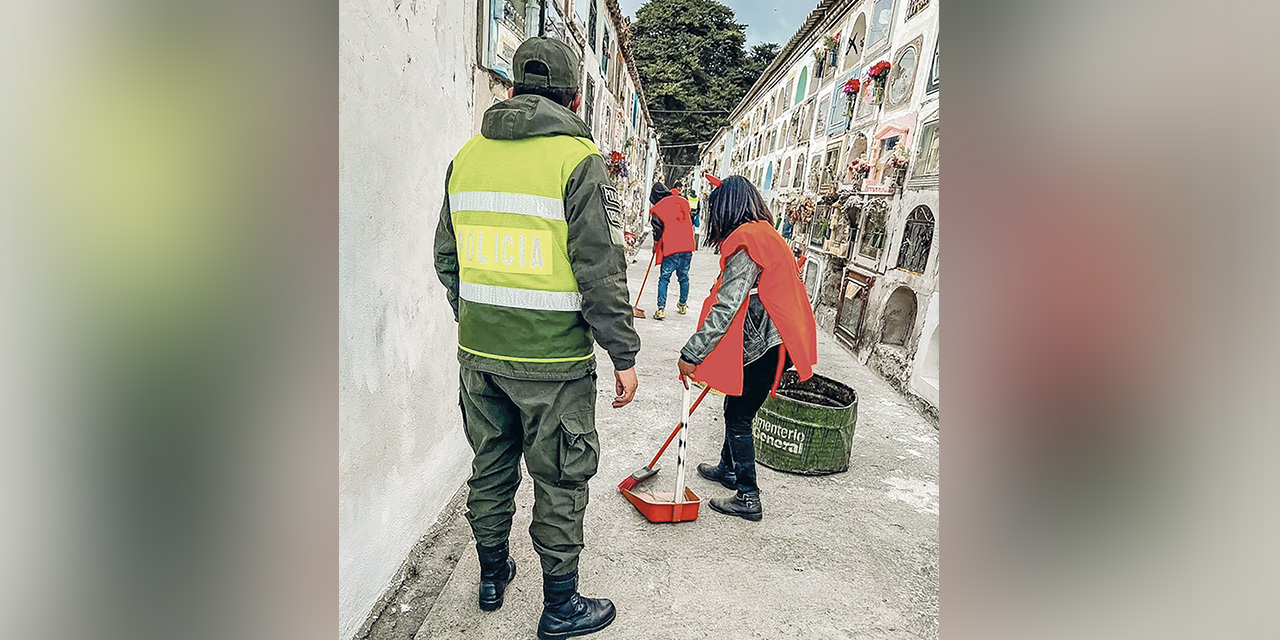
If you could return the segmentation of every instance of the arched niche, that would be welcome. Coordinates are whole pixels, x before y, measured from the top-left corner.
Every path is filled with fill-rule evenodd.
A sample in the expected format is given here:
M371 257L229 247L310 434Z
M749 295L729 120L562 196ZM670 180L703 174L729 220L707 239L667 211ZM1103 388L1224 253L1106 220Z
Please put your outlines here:
M795 95L794 104L798 104L805 98L808 78L808 68L807 66L802 69L798 82Z
M882 315L880 342L886 344L904 346L916 321L917 306L916 295L910 288L901 285L889 297Z
M851 36L848 40L845 65L846 68L851 68L861 59L863 52L867 27L867 22L866 13L861 13L855 21Z
M792 184L792 188L799 188L803 186L805 166L807 155L801 154L796 159L795 171L793 175Z
M912 210L906 223L896 267L907 271L923 275L926 267L931 249L934 232L935 220L929 208L925 205L919 205Z

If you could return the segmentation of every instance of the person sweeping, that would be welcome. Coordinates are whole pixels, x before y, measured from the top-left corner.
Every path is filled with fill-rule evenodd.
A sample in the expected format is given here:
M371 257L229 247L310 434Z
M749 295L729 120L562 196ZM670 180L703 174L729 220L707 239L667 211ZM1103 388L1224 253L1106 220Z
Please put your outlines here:
M797 275L795 259L785 240L774 230L772 217L757 189L743 176L731 176L705 198L706 245L720 252L721 273L704 303L698 329L681 350L677 365L680 373L724 393L725 438L718 464L698 464L698 474L737 492L730 498L712 498L708 503L714 511L758 522L763 516L757 477L752 432L753 419L769 394L775 392L783 371L794 365L801 381L811 377L817 360L816 323L803 285Z
M650 219L654 239L655 263L660 265L657 293L657 311L653 318L657 320L666 319L665 306L667 299L669 282L673 273L679 282L680 290L677 312L682 315L687 313L687 303L689 292L689 271L693 253L696 248L690 203L687 199L679 195L678 187L669 191L660 183L656 183L650 192Z

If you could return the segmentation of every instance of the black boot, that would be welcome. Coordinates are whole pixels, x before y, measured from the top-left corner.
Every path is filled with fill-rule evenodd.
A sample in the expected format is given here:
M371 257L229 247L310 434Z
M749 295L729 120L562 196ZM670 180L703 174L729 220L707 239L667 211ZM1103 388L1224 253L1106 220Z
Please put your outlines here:
M494 611L502 606L505 588L515 576L516 572L515 562L509 558L509 545L505 543L498 547L487 548L477 544L477 549L480 563L479 606L482 611Z
M544 609L539 623L537 635L541 640L556 640L593 633L606 627L615 620L616 612L613 603L607 599L583 598L577 591L577 571L563 576L543 575Z
M723 514L740 517L753 521L760 521L762 517L762 507L758 491L738 491L733 498L711 498L708 503L711 508Z
M726 488L733 490L737 489L736 479L736 475L733 471L724 469L720 466L701 463L697 467L699 474L705 478L719 483Z

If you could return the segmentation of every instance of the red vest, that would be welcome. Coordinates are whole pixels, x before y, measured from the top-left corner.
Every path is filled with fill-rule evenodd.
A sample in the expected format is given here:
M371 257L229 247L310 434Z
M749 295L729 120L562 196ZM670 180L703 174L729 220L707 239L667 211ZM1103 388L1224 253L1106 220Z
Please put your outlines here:
M690 204L687 199L679 196L668 196L660 201L650 209L650 213L657 216L663 225L662 237L655 247L656 262L660 263L663 257L679 253L692 252L696 249Z
M782 339L784 353L790 355L801 380L810 379L817 360L816 324L805 289L797 275L795 257L786 242L768 222L758 221L742 225L729 236L721 246L721 270L722 274L729 258L740 249L746 250L750 258L762 268L758 289L759 297ZM741 395L743 386L744 328L749 298L737 312L727 332L713 350L695 370L693 378L729 395ZM716 302L721 279L717 278L703 306L699 324L700 328ZM780 366L775 382L782 372Z

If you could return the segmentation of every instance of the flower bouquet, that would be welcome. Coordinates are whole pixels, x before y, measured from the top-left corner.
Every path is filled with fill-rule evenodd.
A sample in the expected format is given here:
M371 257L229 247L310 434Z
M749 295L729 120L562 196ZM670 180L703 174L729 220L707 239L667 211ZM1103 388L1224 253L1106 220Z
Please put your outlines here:
M904 144L898 144L895 148L893 153L888 161L891 168L901 171L905 171L909 164L909 152Z
M616 178L626 178L630 177L629 170L629 161L624 155L617 151L612 151L606 159L606 167L611 177Z
M872 167L865 153L859 156L849 163L848 169L852 177L859 180L864 179L868 176Z
M884 92L891 67L891 63L882 60L876 63L869 68L867 74L867 78L869 82L873 86L874 92L873 104L881 104L883 101Z
M893 153L887 161L888 167L894 171L894 185L901 185L909 163L909 152L904 144L899 144L895 148Z
M838 58L840 47L840 32L833 36L824 36L824 46L826 50L827 58L826 63L834 68L838 63Z
M789 204L787 211L788 217L793 223L806 221L810 219L814 211L814 203L810 198L802 196L802 197Z
M845 97L845 118L852 118L854 114L855 97L861 88L861 82L856 78L850 78L844 85L841 90Z

